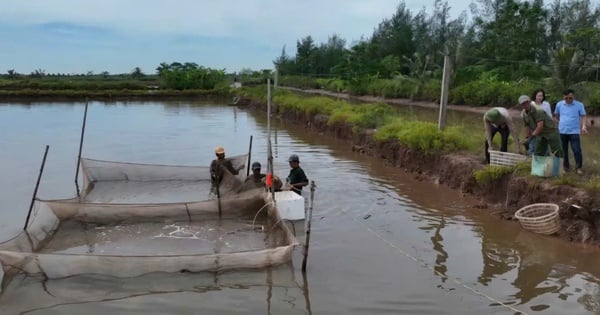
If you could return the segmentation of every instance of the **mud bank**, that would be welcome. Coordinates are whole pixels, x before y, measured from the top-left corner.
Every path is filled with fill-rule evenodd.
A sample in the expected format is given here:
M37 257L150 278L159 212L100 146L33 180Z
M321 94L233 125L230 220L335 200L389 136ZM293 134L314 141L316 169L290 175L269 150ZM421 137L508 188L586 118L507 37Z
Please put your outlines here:
M429 181L456 189L465 194L472 194L481 200L473 206L473 211L486 211L502 220L516 220L514 213L520 208L533 203L545 202L554 203L560 205L561 230L555 236L574 242L590 244L600 246L600 212L597 207L600 203L600 197L597 191L553 184L551 180L529 176L519 176L509 174L494 182L481 186L475 179L473 171L485 168L481 158L468 153L437 154L410 149L397 142L376 142L372 136L375 130L368 130L356 135L350 125L327 125L328 115L311 115L287 111L279 111L276 103L271 108L273 116L286 122L304 126L319 135L328 136L347 141L353 150L383 161L388 164L402 169L414 175L418 180ZM266 103L247 100L247 107L252 110L266 111Z

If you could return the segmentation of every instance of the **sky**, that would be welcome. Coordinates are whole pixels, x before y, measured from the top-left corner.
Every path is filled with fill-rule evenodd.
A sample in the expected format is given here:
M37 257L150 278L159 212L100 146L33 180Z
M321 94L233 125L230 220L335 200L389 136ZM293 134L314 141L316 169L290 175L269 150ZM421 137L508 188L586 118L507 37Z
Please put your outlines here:
M272 61L280 55L284 46L288 55L295 55L296 41L311 34L316 43L326 42L329 36L336 33L349 43L371 36L374 29L382 20L392 16L402 0L173 0L169 1L139 0L1 0L2 12L0 16L0 74L12 69L20 73L29 73L40 68L47 73L83 73L92 72L128 73L138 66L145 73L153 73L161 62L193 62L203 66L234 72L245 68L255 70L274 68ZM424 9L430 14L435 0L405 0L406 7L414 14ZM471 0L449 0L453 18L464 11L468 12Z

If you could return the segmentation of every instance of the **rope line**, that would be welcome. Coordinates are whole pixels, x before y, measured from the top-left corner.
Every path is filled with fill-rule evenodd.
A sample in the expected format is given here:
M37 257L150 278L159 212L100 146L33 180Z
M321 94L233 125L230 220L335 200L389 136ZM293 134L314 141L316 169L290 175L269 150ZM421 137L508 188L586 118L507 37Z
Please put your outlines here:
M341 209L340 212L350 217L352 220L366 228L366 230L388 245L396 250L403 255L418 263L431 271L433 271L435 275L452 280L455 284L462 287L475 294L483 297L499 305L519 314L527 315L529 314L505 303L475 288L470 286L459 280L457 277L453 276L449 273L445 275L438 271L426 262L412 255L384 237L369 226L365 223L356 219L355 217L348 214L345 210Z

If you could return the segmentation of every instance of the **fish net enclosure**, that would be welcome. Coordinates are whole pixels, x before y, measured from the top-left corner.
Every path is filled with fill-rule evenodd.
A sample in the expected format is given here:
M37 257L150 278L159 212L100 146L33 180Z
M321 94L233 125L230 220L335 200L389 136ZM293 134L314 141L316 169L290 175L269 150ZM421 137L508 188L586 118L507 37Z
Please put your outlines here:
M82 274L102 274L120 277L133 277L153 272L210 271L267 267L289 262L297 240L282 220L276 207L262 188L239 192L244 174L236 175L225 173L220 188L220 198L210 197L211 181L208 167L138 164L82 159L84 186L81 196L72 199L35 201L31 218L25 231L8 241L0 244L0 259L5 275L4 286L10 276L18 273L41 274L49 278L59 278ZM231 158L234 167L238 168L246 163L246 156Z
M81 198L83 202L100 203L163 203L196 201L210 199L211 183L210 168L202 166L187 166L142 164L95 160L91 159L81 159L84 182L83 192ZM220 195L224 196L237 192L241 186L246 173L241 171L237 176L225 170L219 188ZM244 168L248 155L240 155L228 158L234 169Z

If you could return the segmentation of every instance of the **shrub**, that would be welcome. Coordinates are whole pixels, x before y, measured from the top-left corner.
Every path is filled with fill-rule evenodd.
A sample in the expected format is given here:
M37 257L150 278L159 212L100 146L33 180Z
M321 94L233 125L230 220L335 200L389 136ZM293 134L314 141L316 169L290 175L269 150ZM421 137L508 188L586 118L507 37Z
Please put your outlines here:
M473 174L478 184L485 186L493 183L499 180L506 175L512 172L513 169L509 167L488 165L483 169L474 171Z
M395 140L410 148L425 151L431 151L448 152L466 149L470 146L465 138L466 132L460 127L451 127L444 130L439 130L437 125L429 122L413 121L407 121L402 118L398 118L393 121L381 127L374 136L377 141L390 141Z

